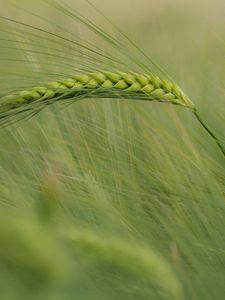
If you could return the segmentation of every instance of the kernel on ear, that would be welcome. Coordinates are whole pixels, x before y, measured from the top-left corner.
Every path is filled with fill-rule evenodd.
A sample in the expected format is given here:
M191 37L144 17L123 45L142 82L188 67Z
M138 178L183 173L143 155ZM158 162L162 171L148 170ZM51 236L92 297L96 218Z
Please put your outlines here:
M119 73L125 81L127 83L132 85L135 81L135 76L131 74L122 72L119 72Z
M167 93L163 95L163 99L170 100L171 100L175 99L175 95L171 93Z
M149 78L147 76L140 74L134 73L135 75L136 80L140 83L143 87L149 83Z
M162 80L162 87L166 92L171 93L173 89L173 84L172 83L167 81L168 80Z
M99 87L99 85L97 81L98 80L92 79L86 84L86 87L93 89Z
M101 84L105 82L106 78L106 76L102 73L90 73L90 76L96 80L97 82Z
M173 89L172 87L173 92L178 98L182 98L183 94L181 90L178 86L174 85L173 84Z
M40 99L41 96L37 91L33 90L30 95L31 95L32 99L30 100L35 100Z
M35 89L40 95L44 95L47 91L47 88L45 87L35 87Z
M151 93L150 95L153 97L159 98L163 98L163 97L165 93L165 91L161 89L156 89L152 92Z
M63 81L63 83L66 87L71 88L74 86L74 80L70 79L65 79L67 80Z
M61 83L56 81L55 82L51 82L47 84L48 86L49 87L53 89L58 89L61 85Z
M19 106L19 104L23 104L27 103L27 100L26 99L21 97L22 98L18 98L15 100L15 104L16 102Z
M81 74L83 75L76 75L72 78L82 83L83 84L87 84L89 82L90 78L90 76L85 74Z
M43 97L42 96L43 101L45 99L49 99L53 98L56 94L56 92L52 90L47 90L47 91Z
M32 99L31 95L31 91L21 91L20 93L19 91L19 96L20 96L25 99L27 100L31 100Z
M147 94L150 94L154 89L153 85L149 84L148 84L146 85L142 88L142 91Z
M68 88L64 85L62 84L57 90L56 92L59 94L62 94L68 91Z
M75 82L73 88L73 89L78 90L82 89L84 87L82 83L78 82Z
M141 86L138 82L134 82L130 87L125 90L131 92L136 92L141 91Z
M108 89L113 88L114 84L111 82L113 81L107 80L100 86L106 89Z
M115 88L120 89L125 89L129 86L128 85L124 80L119 80L114 86Z
M161 86L161 81L159 77L155 75L151 74L150 76L149 74L149 78L152 85L156 88L160 88Z
M105 74L109 79L110 80L114 83L117 83L120 79L121 81L121 76L119 74L110 72L104 72Z
M41 96L36 90L32 90L30 91L26 91L20 92L20 96L25 99L29 101L31 101L39 99Z

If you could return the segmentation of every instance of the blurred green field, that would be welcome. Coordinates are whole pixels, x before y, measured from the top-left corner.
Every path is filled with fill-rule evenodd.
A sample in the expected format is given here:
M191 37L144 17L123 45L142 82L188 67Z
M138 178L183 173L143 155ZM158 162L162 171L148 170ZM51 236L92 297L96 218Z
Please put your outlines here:
M225 161L219 150L188 109L167 104L119 99L87 99L70 105L58 103L45 109L31 118L20 120L16 118L11 124L0 129L0 300L36 299L57 300L75 299L82 300L143 300L152 299L223 300L225 293ZM85 1L65 1L60 8L52 7L57 1L28 1L13 2L0 0L1 16L29 24L28 26L0 18L0 70L1 94L65 77L87 69L108 70L122 69L143 72L150 70L161 73L138 48L143 51L181 86L196 105L202 117L225 145L225 70L224 66L225 44L225 1L158 1L137 0L133 1L90 1L112 21L112 25L94 8ZM121 48L115 47L93 31L93 24L97 25L117 40ZM68 12L80 12L94 23L88 28ZM102 56L81 47L78 43L100 51ZM121 60L121 65L109 60L104 55ZM133 46L123 34L133 41Z

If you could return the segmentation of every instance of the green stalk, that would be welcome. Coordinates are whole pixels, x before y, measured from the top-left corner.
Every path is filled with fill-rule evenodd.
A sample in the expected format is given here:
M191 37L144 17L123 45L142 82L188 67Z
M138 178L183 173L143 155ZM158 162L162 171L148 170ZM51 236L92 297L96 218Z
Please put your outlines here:
M198 113L196 108L193 108L193 112L195 116L199 122L206 131L214 140L216 144L217 144L223 155L225 158L225 149L223 145L222 145L220 141L212 131L200 117Z

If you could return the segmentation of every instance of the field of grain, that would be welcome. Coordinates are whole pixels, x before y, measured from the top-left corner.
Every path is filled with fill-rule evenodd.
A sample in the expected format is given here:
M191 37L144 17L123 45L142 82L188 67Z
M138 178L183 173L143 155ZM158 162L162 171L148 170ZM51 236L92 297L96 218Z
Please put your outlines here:
M223 300L225 293L225 158L221 150L225 148L225 70L224 66L225 48L225 2L221 0L195 1L159 0L90 1L68 0L7 1L0 0L0 145L0 299L5 300L149 300ZM20 109L5 105L8 95L17 95L22 91L31 91L35 87L42 87L51 82L62 81L75 75L106 71L111 72L136 72L142 74L156 73L160 78L175 82L194 104L201 119L215 136L210 135L194 115L191 108L159 101L144 101L139 97L125 97L122 90L116 98L106 92L104 97L95 96L75 97L65 101L32 101Z

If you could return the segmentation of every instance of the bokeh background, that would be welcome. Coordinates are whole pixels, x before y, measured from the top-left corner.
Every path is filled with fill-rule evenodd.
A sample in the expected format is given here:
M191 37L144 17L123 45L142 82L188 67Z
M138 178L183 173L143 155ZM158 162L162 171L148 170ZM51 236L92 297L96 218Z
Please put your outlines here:
M225 169L224 158L217 147L188 109L165 104L117 99L87 99L70 105L57 104L47 108L31 118L21 119L16 116L8 126L0 128L0 298L5 300L24 299L80 299L100 300L123 299L187 299L222 300L225 293L224 249L225 211ZM166 74L181 86L196 105L201 116L225 145L224 57L225 53L225 2L221 0L207 1L163 1L135 0L113 1L91 0L91 4L85 1L0 1L0 44L0 65L1 95L20 89L24 89L91 69L122 69L143 72L152 71L162 76ZM115 47L94 30L95 25L104 30L106 37L112 36L119 44ZM78 17L79 12L88 20L93 23L88 27ZM99 50L101 55L86 49L80 45ZM103 55L121 61L116 63Z

